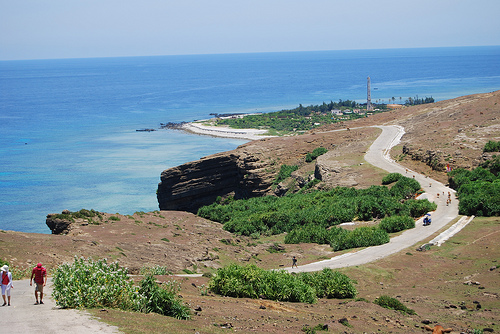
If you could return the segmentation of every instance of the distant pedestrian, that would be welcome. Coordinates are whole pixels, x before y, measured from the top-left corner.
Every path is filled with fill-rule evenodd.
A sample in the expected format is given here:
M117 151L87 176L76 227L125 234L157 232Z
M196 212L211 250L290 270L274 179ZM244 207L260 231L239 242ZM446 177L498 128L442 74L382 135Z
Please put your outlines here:
M4 302L2 306L6 305L10 306L11 298L11 288L13 288L13 284L12 275L9 271L8 265L4 265L0 270L1 270L1 289L2 297Z
M47 278L47 274L46 270L42 265L41 263L38 263L36 267L32 269L32 274L30 280L30 286L32 286L32 281L34 277L34 279L36 287L35 288L35 298L36 300L35 305L41 304L45 304L43 302L43 289L46 284ZM40 299L38 299L38 293L40 293Z
M294 255L292 258L292 269L295 265L296 269L298 267L297 264L297 259Z

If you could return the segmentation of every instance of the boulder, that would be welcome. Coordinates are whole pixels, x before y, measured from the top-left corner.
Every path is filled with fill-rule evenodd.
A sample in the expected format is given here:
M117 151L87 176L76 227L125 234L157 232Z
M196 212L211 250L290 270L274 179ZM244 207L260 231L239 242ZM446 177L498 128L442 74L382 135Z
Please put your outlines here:
M48 214L46 218L46 223L50 230L51 230L52 234L66 234L70 231L71 227L71 225L73 222L69 216L65 217L66 215L63 210L63 214L52 213Z

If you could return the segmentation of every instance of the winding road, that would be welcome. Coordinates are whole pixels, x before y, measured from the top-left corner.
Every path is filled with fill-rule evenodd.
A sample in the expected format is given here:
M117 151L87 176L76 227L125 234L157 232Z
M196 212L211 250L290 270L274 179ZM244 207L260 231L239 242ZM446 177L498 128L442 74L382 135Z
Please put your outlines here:
M298 268L283 268L290 272L305 272L318 271L324 268L339 268L360 265L375 261L405 249L410 246L431 236L443 228L458 216L458 200L455 199L455 191L439 182L405 168L391 159L389 154L392 147L398 144L404 133L404 129L399 126L375 126L382 129L382 133L373 143L366 154L365 159L368 163L392 173L400 173L405 176L410 177L414 177L421 185L425 193L419 198L427 198L430 202L434 201L437 205L437 209L432 214L432 224L428 226L423 226L422 220L417 221L416 227L405 231L398 236L391 238L389 243L377 246L370 247L354 252L346 253L327 260L321 261L299 266ZM450 205L445 204L448 197L448 192L451 194L452 201ZM443 235L450 235L450 232L445 231ZM466 224L459 224L458 226L463 228ZM438 192L441 195L437 197Z

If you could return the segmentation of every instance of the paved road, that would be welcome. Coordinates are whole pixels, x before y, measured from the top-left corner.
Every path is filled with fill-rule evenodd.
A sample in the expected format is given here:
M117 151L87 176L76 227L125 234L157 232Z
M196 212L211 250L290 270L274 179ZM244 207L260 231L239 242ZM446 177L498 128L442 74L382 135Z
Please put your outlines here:
M54 301L50 297L52 290L52 284L50 280L44 290L47 294L44 298L44 305L34 305L35 300L34 293L34 286L29 286L29 280L19 280L13 282L14 287L11 291L11 306L0 307L0 320L1 318L0 331L12 334L41 333L60 334L65 334L69 333L73 334L106 333L120 333L117 328L100 322L94 319L87 313L83 311L68 309L61 309L57 308Z
M375 261L405 249L410 246L429 237L437 232L458 216L458 200L455 199L455 191L439 182L407 169L394 162L389 155L390 149L398 143L404 133L404 129L399 126L376 126L383 130L382 134L376 139L365 156L365 159L368 163L392 173L397 172L409 177L414 177L421 185L425 192L421 198L428 198L429 201L435 201L438 206L436 211L432 212L432 225L424 227L421 220L418 221L414 229L407 230L400 235L392 238L389 243L378 246L369 247L362 250L337 256L330 259L300 266L297 268L284 268L290 272L303 272L318 271L324 268L339 268L360 265ZM451 195L452 201L451 205L446 205L446 201L448 197L448 191ZM437 193L441 194L437 199Z

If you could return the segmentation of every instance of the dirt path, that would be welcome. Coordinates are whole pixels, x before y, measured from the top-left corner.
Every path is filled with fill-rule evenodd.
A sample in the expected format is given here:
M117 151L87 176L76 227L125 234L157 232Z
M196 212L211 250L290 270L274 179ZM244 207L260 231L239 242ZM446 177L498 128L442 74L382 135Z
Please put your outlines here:
M61 309L56 307L54 299L50 298L52 291L52 284L50 279L45 288L44 305L34 305L35 300L34 295L34 287L29 285L29 280L22 280L14 281L13 286L11 300L11 306L0 307L0 317L2 320L1 328L3 332L12 334L39 333L63 334L70 333L74 334L103 333L121 333L117 328L100 322L94 319L87 312L71 309Z
M424 227L421 220L417 221L416 228L407 230L400 235L391 239L389 243L383 245L370 247L356 252L348 253L334 257L330 259L301 266L298 268L284 268L290 272L303 272L318 271L324 268L339 268L359 265L369 263L398 252L414 244L431 236L436 233L458 216L458 200L455 199L455 191L436 181L425 176L407 169L394 162L389 155L390 149L398 143L404 133L404 129L399 126L376 126L383 130L382 134L376 139L365 156L365 159L368 163L392 173L397 172L405 176L415 178L421 185L425 192L420 198L428 198L430 202L434 201L438 206L436 211L432 212L432 225ZM453 202L449 205L445 204L449 193ZM438 192L441 195L437 197Z

